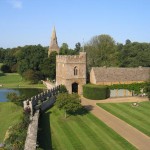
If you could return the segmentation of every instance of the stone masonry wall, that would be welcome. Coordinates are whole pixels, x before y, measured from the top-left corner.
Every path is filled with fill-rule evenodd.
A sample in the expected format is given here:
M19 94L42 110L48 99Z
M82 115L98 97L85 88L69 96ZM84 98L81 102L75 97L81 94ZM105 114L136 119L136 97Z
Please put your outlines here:
M86 85L86 53L81 51L79 55L58 55L56 58L56 85L60 85L61 84L65 85L70 94L71 92L72 94L72 85L73 83L77 83L78 85L78 94L82 94L82 87L85 83ZM77 70L77 74L75 76L74 71L74 70L75 66Z
M27 133L27 137L26 138L24 150L36 150L36 143L37 139L38 125L39 114L39 110L37 110L32 118L32 120L30 124L29 125Z

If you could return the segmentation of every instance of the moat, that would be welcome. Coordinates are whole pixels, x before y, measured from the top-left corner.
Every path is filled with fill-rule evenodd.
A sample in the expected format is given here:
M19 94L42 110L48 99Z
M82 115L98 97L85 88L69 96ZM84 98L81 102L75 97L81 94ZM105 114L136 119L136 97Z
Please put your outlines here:
M23 88L17 89L18 88L14 89L2 88L0 90L0 102L4 102L8 100L7 98L7 94L10 93L14 92L18 94L19 95L24 95L28 98L32 97L32 96L36 95L44 90L40 89L34 89L36 88L32 89Z

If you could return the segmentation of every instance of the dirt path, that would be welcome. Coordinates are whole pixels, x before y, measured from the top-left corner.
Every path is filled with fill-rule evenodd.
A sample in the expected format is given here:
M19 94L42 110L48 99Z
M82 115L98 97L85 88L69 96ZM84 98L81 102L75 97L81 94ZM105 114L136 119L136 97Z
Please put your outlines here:
M112 103L125 102L130 102L128 101L137 102L146 101L149 99L143 98L134 97L126 98L122 98L103 100L97 101L93 100L89 100L82 97L82 105L83 105L88 109L90 110L92 114L93 114L98 118L101 120L116 132L132 144L139 150L150 150L150 137L149 137L141 132L135 128L131 126L122 120L118 118L101 108L97 106L96 107L96 103L107 103L114 102Z

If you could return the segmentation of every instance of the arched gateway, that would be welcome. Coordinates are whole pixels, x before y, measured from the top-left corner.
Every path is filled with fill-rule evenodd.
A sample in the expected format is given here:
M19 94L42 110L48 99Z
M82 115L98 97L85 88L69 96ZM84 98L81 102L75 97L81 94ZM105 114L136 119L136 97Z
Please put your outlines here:
M76 92L74 93L82 94L82 87L85 83L86 85L86 53L81 51L79 55L57 55L56 60L56 85L60 85L61 84L65 85L69 93Z
M77 84L76 82L72 84L72 93L78 93L78 82Z

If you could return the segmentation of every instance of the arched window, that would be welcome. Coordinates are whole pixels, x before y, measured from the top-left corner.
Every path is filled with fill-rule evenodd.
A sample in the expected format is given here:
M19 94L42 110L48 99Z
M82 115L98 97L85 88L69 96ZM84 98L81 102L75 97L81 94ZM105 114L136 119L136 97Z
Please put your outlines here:
M78 75L78 70L76 65L74 68L74 74L75 76Z

